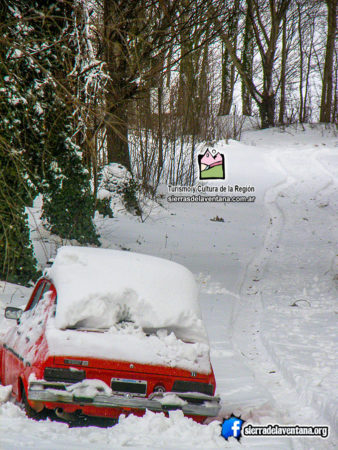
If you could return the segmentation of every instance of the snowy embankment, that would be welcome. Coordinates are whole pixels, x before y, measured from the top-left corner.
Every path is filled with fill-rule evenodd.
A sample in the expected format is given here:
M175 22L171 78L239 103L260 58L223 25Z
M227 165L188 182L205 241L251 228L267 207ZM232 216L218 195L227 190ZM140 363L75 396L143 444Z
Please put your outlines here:
M195 275L200 285L200 304L210 340L211 357L215 372L218 392L222 400L221 416L240 415L249 422L260 424L268 423L330 425L330 439L302 438L245 437L241 441L241 448L288 449L319 449L334 448L337 441L337 361L337 269L335 260L337 249L337 193L338 139L321 127L303 129L290 128L284 132L278 129L244 133L242 143L218 144L216 149L225 152L228 177L224 184L255 187L256 203L223 204L219 203L190 203L170 204L163 200L164 208L154 208L145 222L127 214L117 213L114 219L95 217L103 247L128 249L169 259L187 266ZM169 418L148 412L144 418L128 417L111 429L101 429L92 427L75 429L56 422L33 422L16 406L8 402L0 406L0 446L4 448L97 448L129 446L148 448L206 448L239 446L236 440L225 441L220 435L219 421L206 426L197 424L175 412ZM39 208L31 208L33 236L38 257L42 263L54 254L56 245L38 225ZM23 304L25 289L7 285L4 292L2 282L1 309L7 304ZM216 217L223 218L224 222L209 220Z

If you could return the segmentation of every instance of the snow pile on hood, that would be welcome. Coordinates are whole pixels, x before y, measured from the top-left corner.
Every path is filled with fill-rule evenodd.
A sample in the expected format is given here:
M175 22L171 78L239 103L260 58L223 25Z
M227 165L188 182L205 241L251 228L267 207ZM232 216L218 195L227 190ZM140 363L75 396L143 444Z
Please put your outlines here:
M107 249L76 247L60 247L53 265L48 271L48 276L52 279L57 291L57 304L55 320L55 326L60 329L73 328L91 328L108 329L121 322L130 321L150 333L162 328L173 334L179 339L194 342L207 343L206 331L201 320L199 306L197 300L197 287L193 276L189 270L179 264L166 260L146 255Z

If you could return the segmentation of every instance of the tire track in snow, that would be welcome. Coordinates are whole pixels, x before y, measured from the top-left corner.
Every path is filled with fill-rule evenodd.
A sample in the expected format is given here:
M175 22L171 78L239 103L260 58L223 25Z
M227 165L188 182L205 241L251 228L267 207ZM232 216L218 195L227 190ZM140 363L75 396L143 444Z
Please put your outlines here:
M248 265L244 273L240 289L241 300L236 303L233 313L233 339L234 345L250 363L258 377L259 381L265 384L277 402L275 406L280 411L284 409L285 413L281 415L281 421L285 420L289 423L295 423L295 417L299 423L299 410L302 409L307 417L314 418L316 414L312 407L312 402L300 395L297 388L297 379L292 385L287 381L293 378L284 367L280 365L279 359L261 332L261 319L265 313L262 294L264 287L264 281L263 277L270 257L276 249L287 219L283 210L277 203L278 198L283 190L287 189L296 184L297 180L291 174L280 160L277 150L270 154L271 161L276 168L284 174L284 179L271 188L265 193L264 202L268 215L269 221L263 245ZM309 440L298 439L292 443L301 448L309 448ZM315 193L317 194L329 189L333 184L332 175L325 171L330 178L329 182ZM320 441L321 448L331 448L331 443ZM291 388L292 392L287 398L281 395ZM245 337L249 332L252 336L251 342ZM311 154L311 160L315 159L317 152ZM316 439L310 442L316 447ZM259 364L253 361L259 359ZM333 410L327 415L334 414ZM250 342L249 349L247 343ZM292 420L289 414L293 416Z
M337 189L338 183L338 177L332 172L326 168L324 164L320 160L319 156L324 156L322 150L318 150L313 154L313 159L320 169L330 177L330 180L324 188L318 192L319 196L323 197L326 192L326 197L330 197L330 190L337 194L338 188ZM330 269L334 277L335 277L337 290L338 290L338 256L334 254L331 261L331 265ZM324 154L327 156L331 154L327 149ZM336 227L336 236L338 242L338 231ZM325 203L321 203L323 204L318 206L326 207ZM326 206L330 206L330 202L328 202ZM337 224L335 222L334 226Z
M319 418L323 417L327 424L331 426L332 433L337 422L337 414L336 405L332 402L327 403L325 396L321 395L321 392L308 389L304 382L301 383L297 376L289 366L281 361L276 353L274 346L270 344L263 333L260 337L264 346L275 363L283 374L285 380L289 380L295 388L299 402L313 409ZM311 163L316 166L315 173L323 174L326 177L328 177L328 181L318 188L313 195L313 199L316 203L316 207L330 207L330 202L325 199L332 197L334 193L337 194L337 177L327 169L318 159L319 156L323 156L323 150L314 150L310 156ZM337 267L337 261L335 252L331 250L331 260L328 264L326 274L331 271L333 276ZM330 220L332 229L336 229L336 222L331 215L326 215L326 220ZM321 448L331 448L331 444L326 441L321 444ZM296 343L294 347L309 349L309 344L302 346ZM324 374L318 384L319 387L330 372ZM280 163L285 171L285 166L281 161ZM290 346L290 341L285 345ZM336 211L333 208L333 213ZM325 154L329 154L327 151ZM317 177L320 179L323 177ZM326 225L329 227L329 223Z
M231 336L234 347L254 373L255 382L259 390L263 391L270 408L269 415L274 414L274 420L280 423L293 423L287 411L286 414L281 407L275 392L267 387L267 379L266 372L274 372L273 379L279 388L283 386L282 392L286 391L284 380L277 373L269 355L259 339L259 326L262 307L262 301L260 293L260 286L265 266L282 230L285 220L283 212L276 202L277 197L281 191L294 183L295 179L286 173L277 162L277 152L273 152L270 156L272 166L283 175L283 179L265 192L263 202L268 212L268 223L263 244L245 268L239 290L239 300L235 302L232 312L232 322ZM264 362L259 374L257 372L257 367L253 367L249 362L256 359L263 355ZM285 448L302 448L290 437L285 443ZM262 416L260 423L265 423ZM252 334L249 340L247 334ZM248 341L251 345L248 349Z
M322 171L328 175L331 178L327 185L321 190L318 192L321 197L326 190L326 197L330 196L330 190L337 194L338 190L337 185L338 187L338 177L332 172L326 168L324 164L320 161L319 156L323 156L323 151L318 150L314 153L313 158L314 160ZM337 277L338 273L337 274L338 262L338 258L335 254L332 259L331 268L333 275ZM338 232L336 227L337 240L338 242ZM327 151L324 154L329 155L331 153ZM338 287L338 279L337 281L337 289ZM336 222L333 224L336 226ZM327 205L330 206L330 204Z

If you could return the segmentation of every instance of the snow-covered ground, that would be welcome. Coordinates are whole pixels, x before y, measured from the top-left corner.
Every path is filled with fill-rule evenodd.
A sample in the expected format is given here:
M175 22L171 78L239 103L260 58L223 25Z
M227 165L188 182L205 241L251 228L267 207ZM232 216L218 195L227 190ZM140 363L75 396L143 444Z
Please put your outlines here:
M35 422L27 418L18 406L6 401L7 388L0 388L0 447L6 449L29 448L115 448L125 446L141 448L199 448L231 447L275 449L334 449L338 441L337 410L337 285L338 139L333 132L321 127L292 128L280 129L245 132L241 142L219 143L216 149L225 152L228 178L219 184L254 186L255 203L169 203L162 199L164 208L154 207L145 221L116 211L113 220L97 215L96 220L103 247L129 250L166 258L185 265L194 273L200 288L200 304L210 340L211 357L222 402L221 416L240 415L246 421L259 424L329 425L330 438L243 437L240 444L234 438L226 442L220 435L220 421L214 421L208 425L200 425L182 416L179 411L171 413L169 418L149 412L142 418L131 416L124 418L113 428L70 428L65 424L54 422ZM32 234L37 255L42 266L61 242L51 240L38 224L39 209L37 204L31 211ZM0 306L24 304L28 294L28 289L0 282ZM217 216L225 221L210 220Z

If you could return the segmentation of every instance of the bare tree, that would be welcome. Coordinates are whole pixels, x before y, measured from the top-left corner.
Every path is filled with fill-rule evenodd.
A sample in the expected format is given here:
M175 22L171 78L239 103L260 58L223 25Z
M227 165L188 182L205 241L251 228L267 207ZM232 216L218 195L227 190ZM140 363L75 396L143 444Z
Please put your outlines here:
M253 72L254 45L254 41L253 30L251 21L252 11L252 0L247 0L247 8L245 18L245 22L243 42L242 57L243 69L247 74L248 78L252 80ZM243 115L250 116L252 115L252 99L249 91L243 79L242 80L242 111Z
M186 66L185 73L189 70L189 59L194 58L192 53L200 51L205 42L212 39L210 31L207 38L203 37L209 26L207 11L213 0L163 0L159 2L135 0L127 2L123 0L104 0L103 20L104 26L104 35L103 44L107 65L107 69L110 79L106 87L106 110L105 123L107 131L107 150L109 162L118 162L131 169L128 147L128 109L130 105L130 100L139 95L147 86L152 89L157 82L162 80L157 74L167 71L168 65L173 65L182 59L182 66ZM182 50L178 56L173 48ZM167 67L163 62L167 61Z
M282 47L281 70L281 85L280 102L279 117L278 121L280 124L284 124L285 109L286 95L286 73L287 55L288 51L287 50L287 20L284 16L282 27Z
M259 90L254 82L248 75L242 61L238 57L230 35L224 29L223 25L218 18L213 7L210 7L210 14L221 39L228 50L230 56L242 79L259 108L262 128L264 128L275 125L275 112L276 90L274 83L274 68L276 57L277 44L281 29L281 23L289 7L291 0L269 0L269 6L262 0L252 0L252 8L250 17L254 33L256 43L261 57L262 79L263 86Z
M233 94L235 82L235 67L231 60L227 47L223 43L222 48L222 64L221 87L221 95L219 111L219 116L227 115L230 114L233 98ZM238 25L239 15L240 13L239 8L240 0L231 1L231 8L229 4L226 19L226 30L232 45L236 52L237 47ZM245 56L245 62L248 67L249 58ZM247 40L249 41L249 28L248 26L248 31ZM250 42L246 42L248 48L250 47Z

